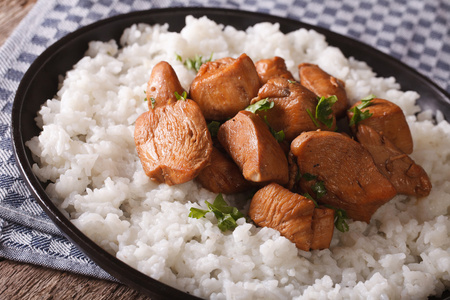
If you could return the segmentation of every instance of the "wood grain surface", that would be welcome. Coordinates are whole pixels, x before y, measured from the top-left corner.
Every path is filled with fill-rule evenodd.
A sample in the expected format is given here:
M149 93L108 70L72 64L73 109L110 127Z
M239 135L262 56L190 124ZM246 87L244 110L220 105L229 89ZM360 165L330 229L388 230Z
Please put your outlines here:
M7 260L0 258L0 300L31 299L38 299L40 300L51 299L57 300L62 299L134 299L141 300L149 298L122 284L112 282L75 274L51 269L39 266ZM9 36L38 0L0 0L0 46L3 45Z
M0 45L2 45L15 28L23 18L30 10L34 4L38 0L0 0Z
M134 299L139 300L150 299L145 296L121 284L74 274L67 272L63 272L29 264L19 263L7 260L0 261L0 299L4 300L9 299L98 299Z

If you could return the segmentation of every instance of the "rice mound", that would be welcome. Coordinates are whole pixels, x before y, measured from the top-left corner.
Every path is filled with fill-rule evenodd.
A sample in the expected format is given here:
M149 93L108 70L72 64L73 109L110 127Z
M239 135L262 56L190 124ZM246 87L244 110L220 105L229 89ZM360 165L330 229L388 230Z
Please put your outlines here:
M287 34L281 32L278 24L261 23L242 31L218 24L204 17L197 19L189 16L181 33L170 32L167 25L136 24L125 30L118 46L115 41L90 43L86 55L61 79L59 92L43 105L36 119L42 132L27 143L36 161L32 169L42 181L50 181L46 191L54 202L81 231L117 258L153 278L197 296L212 299L416 299L439 294L450 287L450 138L450 126L438 112L437 123L429 111L421 112L415 102L419 96L415 91L401 91L394 78L379 78L366 63L344 57L340 50L327 44L325 37L312 30L301 29ZM212 214L200 219L188 218L190 207L205 207L204 200L213 201L216 195L191 182L171 187L150 181L143 171L133 143L134 121L149 108L144 100L147 81L154 65L161 60L169 62L177 73L184 88L188 89L196 73L185 68L175 55L187 58L202 55L207 58L212 54L214 59L246 53L255 61L276 56L283 57L290 71L297 77L297 65L302 62L314 63L345 82L350 101L354 102L370 94L393 101L403 109L412 132L415 148L411 157L427 171L433 186L430 196L420 199L399 195L379 209L369 224L349 221L350 232L335 232L330 249L305 253L273 229L255 227L240 218L238 227L232 232L221 233ZM243 200L226 195L225 200L238 202Z

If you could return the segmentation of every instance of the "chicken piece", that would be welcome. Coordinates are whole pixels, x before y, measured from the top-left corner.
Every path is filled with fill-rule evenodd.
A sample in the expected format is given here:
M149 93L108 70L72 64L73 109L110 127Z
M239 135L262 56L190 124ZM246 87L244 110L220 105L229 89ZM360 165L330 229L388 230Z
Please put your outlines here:
M357 124L358 129L356 136L358 140L371 154L376 165L381 173L385 175L389 179L396 189L399 194L413 195L419 197L427 196L430 192L432 186L428 176L422 167L418 165L406 154L401 151L391 142L371 127L361 124Z
M325 249L329 248L333 236L334 230L334 221L335 215L334 211L335 210L321 206L314 209L312 224L312 228L313 234L310 247L312 250Z
M257 114L247 111L241 111L233 118L222 124L218 132L218 139L220 143L237 164L242 172L245 179L254 182L276 182L282 185L286 184L289 178L288 165L287 159L282 149L276 140L270 132L268 127Z
M320 68L318 65L306 63L303 63L298 66L300 81L300 83L320 97L324 97L326 98L335 95L338 100L332 107L334 113L337 118L345 116L349 103L346 92L344 82L332 76Z
M369 152L360 144L345 135L336 132L324 131L312 131L303 133L294 140L291 145L291 151L295 157L301 176L299 184L303 192L309 193L320 203L327 204L345 210L350 218L361 221L369 222L373 213L382 205L387 202L396 195L396 190L389 180L378 171ZM318 192L322 182L326 192L322 195ZM316 178L309 178L312 174Z
M270 59L264 59L260 60L255 63L256 70L259 76L261 84L265 84L269 79L273 78L280 77L293 81L295 80L291 72L287 68L284 59L280 57L276 56Z
M359 122L359 124L370 126L392 142L396 147L406 154L411 154L413 150L413 142L410 130L402 110L399 106L390 101L384 99L376 98L371 100L371 104L365 108L361 109L362 112L369 111L373 116ZM347 113L349 120L353 117L353 112L349 110ZM361 100L352 106L352 108L361 104ZM356 127L352 126L352 130L355 134Z
M309 114L308 111L314 115L318 101L317 96L299 83L290 81L284 78L273 78L261 87L256 98L252 99L251 103L253 104L263 99L268 98L268 100L274 102L273 108L263 111L258 111L257 114L266 119L275 131L283 130L286 140L290 142L299 135L302 131L309 131L318 129L318 128ZM319 128L325 130L336 130L336 120L333 118L332 126L329 128L324 124L318 121Z
M243 54L236 59L228 57L211 62L204 63L200 68L190 87L190 97L198 103L206 119L219 121L231 118L241 110L245 109L249 105L252 98L256 96L260 85L260 81L253 62L246 54Z
M184 91L174 70L170 64L165 61L161 61L154 66L151 73L147 86L146 95L148 103L149 109L152 109L159 106L162 106L168 103L172 103L177 101L175 94L176 91L180 96Z
M136 120L134 137L137 151L145 172L152 180L170 185L180 184L188 181L196 177L201 170L209 164L212 150L212 142L210 134L207 128L206 122L198 106L194 101L189 99L182 100L152 109L144 113Z
M230 194L242 192L248 189L252 185L243 176L240 170L233 160L216 148L214 146L211 155L211 164L201 170L196 179L202 186L212 192L217 193Z
M312 200L290 191L275 183L270 183L256 192L251 201L249 211L250 218L259 226L272 228L279 231L281 235L293 242L297 248L305 251L309 251L313 234L312 227L312 221L315 205Z

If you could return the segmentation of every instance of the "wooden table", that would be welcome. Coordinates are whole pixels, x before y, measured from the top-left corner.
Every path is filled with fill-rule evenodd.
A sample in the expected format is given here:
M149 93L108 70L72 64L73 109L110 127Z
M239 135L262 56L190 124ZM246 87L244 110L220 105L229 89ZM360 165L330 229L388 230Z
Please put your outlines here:
M11 261L0 258L0 299L10 300L11 299L56 299L54 300L64 299L150 299L149 298L124 285L112 282L55 270L33 265ZM37 0L0 0L0 46L1 46L26 14L29 12Z

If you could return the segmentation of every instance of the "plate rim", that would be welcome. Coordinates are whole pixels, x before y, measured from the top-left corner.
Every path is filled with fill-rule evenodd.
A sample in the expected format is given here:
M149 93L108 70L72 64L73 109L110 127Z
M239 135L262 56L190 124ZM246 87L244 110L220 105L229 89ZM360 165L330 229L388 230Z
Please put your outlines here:
M76 227L52 202L46 194L42 185L31 170L32 162L28 162L25 143L22 138L20 114L24 104L24 98L27 93L30 84L41 69L52 57L57 50L76 37L81 36L97 28L125 19L134 19L138 16L144 16L165 13L180 13L184 15L203 15L220 14L265 19L269 22L287 23L298 28L312 29L325 36L327 43L330 36L346 40L351 43L355 44L369 53L375 53L391 63L411 73L437 92L450 104L450 94L429 78L397 59L365 43L321 27L286 17L282 17L259 12L226 8L204 7L190 6L192 7L180 7L158 8L131 12L110 17L97 21L77 29L58 40L43 51L28 68L19 84L12 106L11 136L14 154L20 175L38 203L67 239L71 241L75 246L100 267L123 283L143 293L156 299L163 299L167 297L174 299L201 299L171 286L140 272L112 255L95 243ZM48 100L44 99L41 104Z

